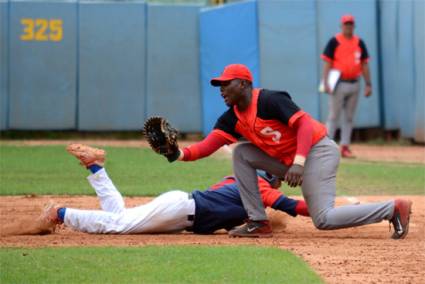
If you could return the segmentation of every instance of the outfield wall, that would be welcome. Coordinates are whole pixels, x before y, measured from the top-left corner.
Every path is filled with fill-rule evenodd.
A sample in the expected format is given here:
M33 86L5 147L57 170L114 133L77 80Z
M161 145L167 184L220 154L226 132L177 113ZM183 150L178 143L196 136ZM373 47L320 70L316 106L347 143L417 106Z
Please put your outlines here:
M8 124L7 120L8 114L8 39L8 19L9 13L8 2L4 0L0 0L0 130L4 130L8 128Z
M12 129L75 129L76 125L77 63L77 33L76 29L77 5L75 1L28 2L12 1L9 7L9 71L8 76L9 84L8 127Z
M211 131L218 117L227 109L220 94L219 89L211 86L210 82L211 78L218 76L222 71L226 65L233 63L241 63L247 65L250 69L254 78L253 84L258 87L260 82L258 37L256 1L247 1L244 3L238 3L224 6L217 8L206 8L201 11L200 18L200 47L201 69L202 102L203 118L203 133L206 134Z
M218 115L226 109L219 95L219 90L208 85L210 78L219 74L225 65L236 62L247 64L253 70L256 86L287 90L297 103L319 120L326 121L328 95L319 94L317 88L321 74L322 63L319 56L329 38L339 31L339 19L342 14L351 13L357 18L356 33L364 39L369 49L373 84L373 97L367 98L361 97L355 121L355 127L382 127L386 129L401 129L402 135L424 142L424 72L424 2L395 0L345 1L328 0L324 1L307 0L299 1L249 0L216 7L202 7L198 5L171 5L147 4L142 1L58 1L0 0L0 129L37 130L73 129L86 131L139 130L147 116L164 115L183 132L210 132Z
M320 113L319 102L320 98L317 92L318 82L318 71L316 67L319 61L318 54L318 50L316 37L317 33L316 20L316 5L315 0L308 0L304 1L258 1L259 18L261 71L261 85L271 89L284 90L288 91L296 103L301 106L315 118L320 118Z
M425 2L421 1L379 1L381 15L380 19L381 35L381 57L382 71L383 115L384 119L383 124L386 129L401 129L402 136L409 137L415 137L416 140L424 142L425 140L424 126L425 122L424 112L425 82L425 59L424 55L425 43Z
M179 129L186 132L199 132L202 128L202 120L201 95L199 75L200 71L199 56L199 32L198 27L200 6L162 5L148 5L147 30L147 107L146 116L160 115L166 117Z
M145 57L146 45L146 5L142 2L109 2L85 1L79 3L78 40L79 63L78 74L79 87L78 92L78 130L129 130L140 129L145 118L146 84L146 61Z

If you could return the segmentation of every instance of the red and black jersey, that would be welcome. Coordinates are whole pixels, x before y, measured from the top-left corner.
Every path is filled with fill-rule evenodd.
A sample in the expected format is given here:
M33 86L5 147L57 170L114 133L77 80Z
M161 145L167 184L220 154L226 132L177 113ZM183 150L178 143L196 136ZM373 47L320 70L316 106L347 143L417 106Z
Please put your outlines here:
M324 51L321 56L323 60L331 63L333 68L341 71L341 78L347 80L357 79L361 75L362 69L361 65L368 61L369 57L367 49L365 44L361 38L354 36L350 39L346 38L340 33L333 37L332 37L326 46Z
M326 127L322 124L312 118L295 104L287 92L266 90L254 89L252 95L252 101L248 109L242 112L238 110L236 106L232 107L219 118L214 128L213 133L220 135L232 142L236 142L239 137L244 137L272 157L277 158L286 165L291 165L294 159L297 149L297 131L294 127L295 122L302 117L307 117L311 122L313 129L311 145L315 144L326 135Z

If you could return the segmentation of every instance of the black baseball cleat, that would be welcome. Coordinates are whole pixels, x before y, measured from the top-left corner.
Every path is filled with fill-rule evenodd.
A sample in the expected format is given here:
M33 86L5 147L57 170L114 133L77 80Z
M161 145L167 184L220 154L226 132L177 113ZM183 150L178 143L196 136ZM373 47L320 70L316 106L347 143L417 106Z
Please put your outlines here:
M273 236L271 227L268 220L260 221L253 221L249 220L248 222L243 225L230 231L229 232L229 236L232 237L252 237L265 238L269 238Z
M403 239L407 236L409 227L410 216L411 212L412 201L404 199L397 199L395 200L394 213L392 218L390 221L394 228L394 232L392 236L392 239Z

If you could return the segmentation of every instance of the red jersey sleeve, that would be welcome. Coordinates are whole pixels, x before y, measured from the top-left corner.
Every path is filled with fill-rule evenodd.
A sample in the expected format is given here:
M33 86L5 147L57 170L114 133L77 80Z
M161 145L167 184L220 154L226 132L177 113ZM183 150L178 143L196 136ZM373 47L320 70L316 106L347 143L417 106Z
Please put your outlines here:
M263 203L265 207L271 207L282 195L282 194L279 190L272 188L268 182L261 178L258 178L258 181L259 189L262 199Z
M313 143L313 139L314 129L311 117L307 113L302 113L304 114L298 117L292 122L292 126L297 130L297 147L296 154L306 158L311 148Z
M183 160L186 161L192 161L203 158L210 155L216 151L224 145L234 143L236 140L232 136L227 134L227 133L220 130L213 130L206 138L199 142L184 148L183 151L184 155Z

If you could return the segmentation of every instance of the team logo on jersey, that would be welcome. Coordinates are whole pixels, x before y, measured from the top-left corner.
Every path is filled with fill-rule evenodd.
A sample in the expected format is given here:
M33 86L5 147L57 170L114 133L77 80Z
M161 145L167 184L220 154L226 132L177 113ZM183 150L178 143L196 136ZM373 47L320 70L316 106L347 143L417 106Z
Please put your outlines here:
M259 132L263 135L268 136L272 136L272 140L277 143L279 143L282 136L282 135L279 131L275 130L273 130L270 126L269 128L268 126L264 128Z

